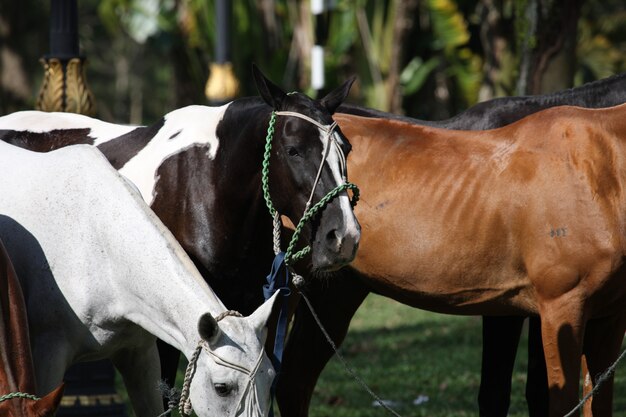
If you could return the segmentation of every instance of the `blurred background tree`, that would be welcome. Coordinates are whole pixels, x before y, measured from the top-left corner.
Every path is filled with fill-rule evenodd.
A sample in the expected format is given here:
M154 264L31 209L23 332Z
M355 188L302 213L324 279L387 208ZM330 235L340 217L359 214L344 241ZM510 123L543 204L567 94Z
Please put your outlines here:
M556 90L626 71L626 4L621 0L574 0L567 2L551 0L331 0L329 37L326 46L326 83L329 89L356 73L359 81L351 93L350 101L368 106L427 119L439 119L449 117L479 101L502 95L531 94ZM214 0L80 0L79 5L80 45L88 60L87 78L98 104L98 117L110 121L135 124L152 122L172 109L190 104L207 104L204 89L216 44ZM256 95L250 72L251 62L257 63L268 76L287 90L297 89L311 94L309 50L313 44L314 28L308 0L232 0L233 10L231 55L242 95ZM0 114L32 108L42 77L41 56L48 52L49 3L36 0L0 1Z

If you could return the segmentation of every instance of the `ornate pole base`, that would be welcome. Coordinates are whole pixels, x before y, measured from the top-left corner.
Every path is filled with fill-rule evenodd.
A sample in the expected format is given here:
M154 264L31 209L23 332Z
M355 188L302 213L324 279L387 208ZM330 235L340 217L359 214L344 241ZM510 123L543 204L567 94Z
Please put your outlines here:
M36 109L48 112L69 112L82 114L90 116L95 115L95 102L93 94L89 89L86 83L85 66L86 61L82 58L72 58L68 60L61 60L57 58L42 58L41 61L44 67L44 79L36 103Z

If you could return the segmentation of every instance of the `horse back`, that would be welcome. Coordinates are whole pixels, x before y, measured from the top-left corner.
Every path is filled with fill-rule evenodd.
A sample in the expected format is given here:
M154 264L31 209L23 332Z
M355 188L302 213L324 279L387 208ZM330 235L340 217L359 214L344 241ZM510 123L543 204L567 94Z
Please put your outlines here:
M624 143L626 131L621 115L626 106L602 110L588 110L571 107L548 109L503 128L487 131L453 131L410 125L396 121L337 115L336 120L354 147L348 159L351 179L362 188L362 200L355 210L363 228L361 247L353 266L378 280L387 276L406 277L399 289L415 298L403 302L439 311L474 314L489 304L495 313L502 313L496 301L505 298L514 301L512 311L536 312L533 279L555 264L566 265L575 281L600 260L615 269L623 253L624 218Z

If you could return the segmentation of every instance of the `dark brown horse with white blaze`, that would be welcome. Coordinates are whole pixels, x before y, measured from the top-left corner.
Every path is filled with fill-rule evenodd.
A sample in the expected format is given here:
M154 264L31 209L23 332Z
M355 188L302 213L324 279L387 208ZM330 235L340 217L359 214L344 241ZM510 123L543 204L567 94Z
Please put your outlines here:
M563 416L577 404L581 353L585 352L591 376L602 372L617 356L626 325L626 272L623 266L626 244L626 105L600 110L560 107L542 111L503 128L485 131L453 131L419 126L396 121L339 114L335 118L354 146L348 162L351 179L360 185L363 198L355 210L363 229L359 252L349 268L332 282L351 291L320 292L311 296L323 297L322 318L336 330L338 320L346 321L346 311L355 310L370 289L412 306L444 313L494 315L540 315L550 390L550 417ZM305 415L311 389L319 373L320 343L302 318L294 324L297 345L287 351L279 390L283 415ZM611 416L612 385L610 380L593 400L594 416Z
M340 162L351 149L348 140L336 129L329 138L316 124L297 116L279 114L289 112L306 116L323 126L333 125L332 114L346 96L354 79L349 80L320 100L313 100L301 93L288 95L254 68L254 76L262 98L242 98L220 107L190 106L172 112L150 127L134 127L114 125L81 116L55 113L23 112L0 118L0 139L31 150L46 151L73 144L84 143L97 145L116 169L137 186L144 198L185 249L211 287L228 308L237 310L245 315L252 313L263 301L262 287L274 255L272 249L272 218L268 213L261 185L262 165L271 113L277 112L269 164L269 194L276 210L298 223L314 188L313 203L338 186L346 175ZM303 230L303 240L311 244L311 255L306 261L313 270L327 271L339 268L353 259L360 236L360 228L354 216L347 193L343 192L329 203ZM176 360L164 360L164 376L172 382L176 371ZM324 140L336 142L323 161ZM178 358L178 353L162 345L161 355ZM316 188L314 182L319 166L323 167Z
M53 417L62 398L63 386L61 386L44 397L40 399L34 396L36 389L36 384L28 332L28 324L25 305L20 285L11 262L2 242L0 242L0 414L4 417Z

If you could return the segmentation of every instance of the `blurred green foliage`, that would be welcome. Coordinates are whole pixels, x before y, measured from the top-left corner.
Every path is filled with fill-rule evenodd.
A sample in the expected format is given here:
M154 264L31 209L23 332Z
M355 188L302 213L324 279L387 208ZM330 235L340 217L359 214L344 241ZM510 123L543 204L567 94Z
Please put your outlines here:
M479 35L484 21L479 8L497 7L502 16L506 42L492 94L512 94L519 67L519 39L530 25L523 11L529 0L420 0L410 16L399 16L402 0L335 0L329 16L329 30L326 48L326 84L329 89L356 73L359 80L350 97L351 101L389 111L392 94L401 94L401 107L393 110L428 119L449 117L477 102L481 89L486 83L485 40ZM80 0L79 5L81 51L89 60L87 80L96 97L99 118L124 123L148 123L174 108L188 104L207 104L204 89L217 40L215 29L215 0ZM309 84L309 51L315 34L308 1L288 0L232 0L233 9L231 57L242 95L257 95L250 71L252 61L257 63L268 76L287 90L297 89L312 94ZM0 6L0 47L14 55L18 61L3 63L0 93L0 113L32 108L43 73L37 59L47 53L49 3L36 0L23 0L19 2L3 2ZM586 0L578 24L576 85L626 70L626 29L623 22L626 17L626 5L620 0ZM408 23L410 28L404 42L396 42L395 33L398 22ZM394 56L399 56L398 69L394 82ZM400 83L395 91L392 82Z

